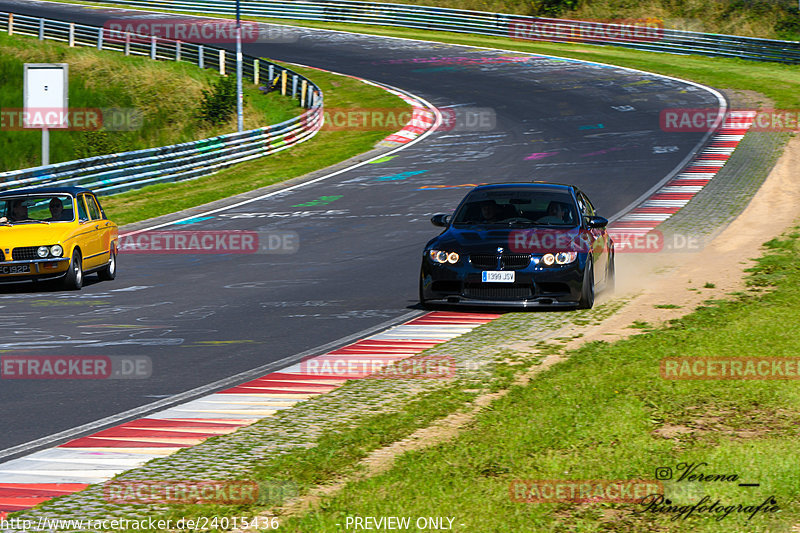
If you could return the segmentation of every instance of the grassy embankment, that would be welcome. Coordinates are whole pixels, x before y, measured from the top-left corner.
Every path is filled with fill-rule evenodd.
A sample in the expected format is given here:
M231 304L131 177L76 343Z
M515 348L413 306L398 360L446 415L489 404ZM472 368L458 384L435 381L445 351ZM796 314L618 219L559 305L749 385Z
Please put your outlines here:
M482 413L455 440L427 450L404 454L390 472L349 486L339 496L323 501L321 511L288 520L282 527L289 531L339 531L347 516L455 516L455 531L697 531L787 531L800 521L800 467L796 459L797 430L800 425L800 393L794 380L664 380L659 368L663 359L679 357L799 357L800 330L791 326L800 320L800 226L785 237L771 241L748 279L753 289L771 287L772 291L743 293L730 300L712 302L668 326L614 343L594 342L568 354L569 359L544 372L526 386L518 386ZM658 512L636 503L585 502L539 503L513 501L509 486L516 480L654 480L656 468L671 467L673 480L664 482L664 491L674 506L691 506L708 496L707 505L734 506L729 513L696 511L686 519L687 511ZM298 461L286 468L287 458L272 460L273 465L285 464L278 472L300 481L325 463L312 461L327 450L305 452L311 461ZM726 481L678 481L682 463L699 465L693 474L737 476ZM780 512L751 514L739 511L736 506L757 506L773 497ZM757 487L741 487L739 483L758 483Z
M48 41L41 42L29 37L0 34L0 105L6 112L23 107L23 63L67 63L69 67L69 105L71 110L114 108L130 110L130 130L109 130L108 125L97 131L50 130L51 163L110 153L160 146L201 139L235 131L236 117L221 125L213 125L199 117L203 90L209 91L219 76L214 70L203 70L184 62L153 61L143 57L127 57L118 52L100 51L90 47L70 48L65 44ZM41 133L37 130L18 131L7 129L11 124L11 116L6 116L0 134L0 142L4 148L0 153L0 172L35 166L41 164ZM251 128L284 121L300 113L300 109L291 100L274 93L264 96L253 83L245 83L245 126Z

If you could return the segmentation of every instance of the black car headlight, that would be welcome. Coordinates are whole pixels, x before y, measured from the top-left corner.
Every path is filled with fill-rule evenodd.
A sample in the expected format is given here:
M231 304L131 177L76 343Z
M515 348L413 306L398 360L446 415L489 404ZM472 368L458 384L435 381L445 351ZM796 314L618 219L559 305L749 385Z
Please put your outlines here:
M50 254L54 257L61 257L63 253L63 249L62 246L58 245L54 245L50 247Z
M432 249L428 252L429 257L433 262L442 264L447 263L455 264L459 261L460 257L458 253Z
M547 266L551 266L555 264L559 265L563 265L568 264L574 262L577 258L577 252L557 252L556 254L548 253L542 256L541 262Z
M48 257L49 253L49 248L46 246L39 246L37 250L37 254L39 258L44 258Z

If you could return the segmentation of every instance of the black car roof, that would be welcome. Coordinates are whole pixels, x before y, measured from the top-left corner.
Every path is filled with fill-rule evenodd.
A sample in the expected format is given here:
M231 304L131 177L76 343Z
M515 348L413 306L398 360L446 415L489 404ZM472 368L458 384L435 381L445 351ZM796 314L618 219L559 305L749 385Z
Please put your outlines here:
M81 187L40 187L36 188L28 188L12 189L0 192L0 197L10 196L14 196L22 194L70 194L74 196L81 193L91 193L91 190Z
M566 192L574 190L576 186L564 184L537 181L533 182L509 182L481 185L472 190L496 189L536 189L546 191L561 191Z

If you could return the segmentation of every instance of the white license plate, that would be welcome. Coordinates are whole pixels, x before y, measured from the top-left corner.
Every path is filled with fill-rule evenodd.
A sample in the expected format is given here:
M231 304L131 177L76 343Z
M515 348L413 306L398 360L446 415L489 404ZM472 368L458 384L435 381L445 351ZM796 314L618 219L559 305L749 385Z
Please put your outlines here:
M11 266L4 266L0 267L0 274L11 274L26 273L30 273L30 265L15 265Z
M482 271L482 282L490 282L509 283L513 283L515 280L515 271Z

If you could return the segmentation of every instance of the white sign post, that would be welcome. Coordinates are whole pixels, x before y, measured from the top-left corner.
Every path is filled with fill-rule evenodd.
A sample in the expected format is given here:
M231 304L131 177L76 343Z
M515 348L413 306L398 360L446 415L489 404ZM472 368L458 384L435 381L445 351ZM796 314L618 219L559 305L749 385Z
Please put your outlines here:
M49 128L69 128L68 117L68 65L64 63L25 63L24 68L24 81L23 126L27 128L40 128L42 132L42 165L49 165Z

